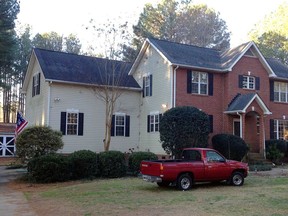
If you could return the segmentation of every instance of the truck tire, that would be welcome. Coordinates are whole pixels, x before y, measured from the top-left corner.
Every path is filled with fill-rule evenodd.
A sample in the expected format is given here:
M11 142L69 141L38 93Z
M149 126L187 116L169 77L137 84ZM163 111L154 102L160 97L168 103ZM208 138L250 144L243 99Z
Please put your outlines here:
M242 173L240 172L236 172L232 173L230 180L230 184L234 186L242 186L244 182L244 177Z
M179 190L183 190L184 191L188 190L192 187L193 181L190 175L188 174L183 174L179 176L177 180L177 186Z

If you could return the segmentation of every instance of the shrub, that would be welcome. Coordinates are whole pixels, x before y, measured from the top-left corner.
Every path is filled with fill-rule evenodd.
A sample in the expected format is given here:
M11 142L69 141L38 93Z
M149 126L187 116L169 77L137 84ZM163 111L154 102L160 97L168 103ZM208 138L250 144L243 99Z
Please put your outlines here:
M228 159L236 160L240 162L247 153L249 149L247 145L243 139L237 136L230 134L218 134L212 137L212 144L214 149L218 151L222 154Z
M89 150L81 150L73 153L68 156L71 167L72 174L72 178L74 179L91 178L96 176L98 172L97 159L97 155L96 153Z
M16 153L22 161L23 162L24 162L32 158L37 157L51 153L55 153L55 152L63 147L62 134L60 131L56 131L51 129L50 127L42 126L35 126L26 129L17 137L16 144Z
M129 171L133 174L131 175L135 175L139 174L140 170L140 164L142 160L156 160L158 159L157 155L151 152L133 152L129 157Z
M177 107L170 109L164 113L160 121L160 126L159 130L160 134L160 139L163 148L167 154L171 154L177 158L180 158L183 148L192 147L208 147L208 137L210 130L210 125L209 116L205 113L201 111L198 108L185 106L183 107Z
M27 166L28 176L33 180L37 182L42 183L60 182L69 180L71 175L69 163L67 157L57 154L47 154L49 155L44 155L37 157L35 157L29 161Z
M266 140L265 143L266 155L267 159L270 159L273 163L278 164L280 164L285 155L285 154L287 151L287 145L286 141L282 140Z
M99 153L99 168L100 174L102 177L106 177L113 178L122 177L126 175L126 171L125 154L119 151L105 151L107 152L103 152Z

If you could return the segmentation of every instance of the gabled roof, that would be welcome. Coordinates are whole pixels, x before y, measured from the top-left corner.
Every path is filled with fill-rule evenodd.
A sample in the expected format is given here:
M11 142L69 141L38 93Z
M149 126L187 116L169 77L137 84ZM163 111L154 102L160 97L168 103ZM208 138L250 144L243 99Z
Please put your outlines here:
M271 113L268 108L263 101L259 96L257 93L251 93L249 94L237 94L235 97L228 106L227 111L226 109L225 113L246 113L246 111L247 109L254 100L258 103L262 110L263 110L264 114L271 114Z
M115 86L127 88L133 88L140 89L140 87L133 77L128 74L132 64L130 63L87 56L66 53L35 48L32 53L38 61L40 66L42 70L46 81L63 82L67 83L95 85L112 85L112 76L116 77L116 80L121 76L119 83L114 83ZM25 87L25 81L28 82L25 77L23 87ZM30 60L32 63L32 55ZM28 73L29 71L29 65L28 67Z
M197 69L202 69L212 71L223 72L227 72L231 71L237 62L250 50L252 50L253 54L258 57L260 61L264 67L267 71L269 76L275 77L278 76L288 78L288 66L282 65L282 73L277 72L275 71L279 66L277 62L273 62L273 66L271 61L266 60L258 49L254 42L248 42L240 45L234 48L223 51L218 50L210 48L207 48L190 45L183 44L162 40L152 38L148 38L144 43L140 51L140 52L131 68L129 74L133 74L141 60L148 46L152 46L163 58L167 60L170 65L178 66Z

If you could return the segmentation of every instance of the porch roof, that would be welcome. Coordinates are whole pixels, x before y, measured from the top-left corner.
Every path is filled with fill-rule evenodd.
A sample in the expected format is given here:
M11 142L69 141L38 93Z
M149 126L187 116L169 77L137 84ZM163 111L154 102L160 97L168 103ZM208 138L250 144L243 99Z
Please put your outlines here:
M260 97L257 93L243 94L239 94L241 93L237 94L228 106L228 107L224 113L230 114L235 113L246 113L246 111L250 104L255 100L259 105L265 114L272 114L268 108Z

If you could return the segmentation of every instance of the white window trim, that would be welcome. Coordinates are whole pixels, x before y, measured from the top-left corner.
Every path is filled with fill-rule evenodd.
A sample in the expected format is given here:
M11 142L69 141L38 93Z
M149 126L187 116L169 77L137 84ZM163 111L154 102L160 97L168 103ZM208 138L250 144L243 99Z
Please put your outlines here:
M126 131L126 115L125 113L117 112L113 114L115 115L114 129L114 136L123 137L125 137ZM117 120L116 121L117 117L118 116L124 117L124 124L122 125L118 125L116 124ZM123 129L123 135L117 135L117 127L123 127L124 131Z
M276 102L280 102L287 103L288 101L288 83L282 82L274 82L274 90L273 88L274 94L274 101ZM281 89L280 85L282 84L284 83L286 88L285 91L286 92L281 91ZM282 101L281 98L281 93L286 93L285 94L285 101ZM276 92L278 94L278 98L280 99L276 100L275 95ZM277 85L278 87L278 91L275 91L275 86Z
M149 127L150 129L150 133L154 133L159 132L160 122L160 112L158 111L152 111L149 113L150 117ZM158 116L158 121L156 124L156 120L155 116ZM157 123L158 125L158 131L155 130L156 126ZM154 119L154 123L151 122L152 118L152 115ZM151 130L151 125L153 125L153 130Z
M198 93L194 92L193 93L193 88L192 86L191 92L192 94L207 95L208 95L208 91L209 81L208 73L207 72L193 71L192 72L192 76L193 78L193 73L199 73L198 79L197 82L192 82L192 77L191 80L191 84L197 84L198 87L197 92ZM199 74L206 74L207 78L207 82L206 83L202 82L201 81L201 75ZM206 92L205 94L201 93L201 84L205 84L206 86Z
M144 82L144 87L143 85L144 91L144 97L149 97L150 95L151 89L151 85L150 74L143 76ZM146 88L148 88L148 93L147 95Z
M79 110L69 109L67 109L66 112L66 135L70 135L72 136L77 135L78 137L79 122ZM77 114L77 123L68 123L68 114ZM75 125L77 126L76 130L76 134L68 134L68 125Z
M256 89L256 78L252 76L248 76L244 75L243 78L243 84L242 82L243 89L254 90ZM252 84L253 84L253 88L250 88L251 81L253 81ZM247 81L244 82L244 78L247 78ZM246 83L246 87L243 86L245 86L244 83Z

